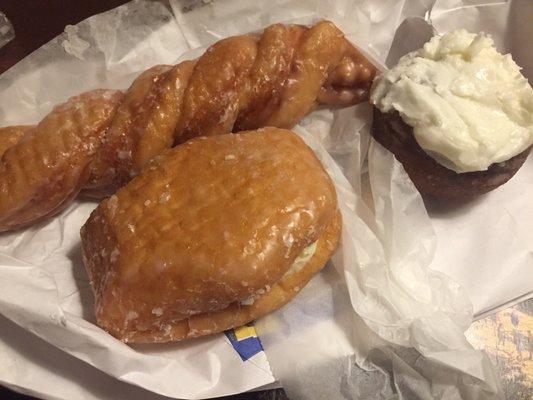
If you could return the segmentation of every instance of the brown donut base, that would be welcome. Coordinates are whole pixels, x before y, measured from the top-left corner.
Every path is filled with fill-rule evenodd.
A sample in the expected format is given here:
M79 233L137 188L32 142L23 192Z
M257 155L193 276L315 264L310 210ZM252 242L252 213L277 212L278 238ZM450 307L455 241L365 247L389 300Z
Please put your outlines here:
M374 107L374 120L371 132L374 139L394 154L395 158L400 162L418 190L422 193L436 198L466 200L471 199L494 189L511 179L526 160L530 152L531 147L507 161L491 165L486 171L457 173L439 164L424 151L415 140L412 128L403 121L398 113L383 113Z

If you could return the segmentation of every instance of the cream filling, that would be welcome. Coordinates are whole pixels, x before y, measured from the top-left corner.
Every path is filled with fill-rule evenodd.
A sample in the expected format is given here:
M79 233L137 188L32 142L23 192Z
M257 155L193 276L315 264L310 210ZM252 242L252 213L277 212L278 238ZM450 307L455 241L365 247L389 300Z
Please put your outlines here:
M491 38L483 34L473 34L461 29L441 36L435 36L420 49L403 56L395 67L381 74L374 82L371 93L371 102L383 112L398 111L405 122L413 128L413 133L418 143L436 162L458 173L485 170L492 164L506 161L522 152L533 144L533 90L510 55L502 55L497 51Z
M316 252L318 240L307 247L300 253L291 266L284 274L281 279L294 274L302 270ZM255 292L248 298L240 302L240 304L245 305L251 305L261 296L269 292L271 288L269 285L264 286L266 287Z

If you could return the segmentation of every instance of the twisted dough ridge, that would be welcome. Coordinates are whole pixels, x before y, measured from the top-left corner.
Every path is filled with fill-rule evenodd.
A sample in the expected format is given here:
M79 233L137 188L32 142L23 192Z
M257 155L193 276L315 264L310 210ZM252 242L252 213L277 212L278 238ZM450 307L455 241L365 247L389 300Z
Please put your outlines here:
M275 24L261 32L227 38L214 44L200 58L175 65L157 65L142 73L126 91L96 90L76 96L56 108L34 127L22 126L0 128L0 232L19 228L56 213L81 191L90 196L99 197L111 194L137 174L148 161L170 147L200 135L217 135L267 126L290 128L318 105L346 106L366 100L375 69L346 39L341 31L330 21L322 21L309 28L303 26Z

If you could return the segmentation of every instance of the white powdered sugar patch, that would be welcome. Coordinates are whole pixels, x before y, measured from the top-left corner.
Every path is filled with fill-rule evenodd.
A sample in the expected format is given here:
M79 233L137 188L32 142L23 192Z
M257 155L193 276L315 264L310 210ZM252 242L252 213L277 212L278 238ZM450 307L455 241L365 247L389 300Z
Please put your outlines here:
M117 151L117 155L120 160L124 160L130 158L131 158L131 151L119 150Z
M137 312L133 311L128 311L125 318L126 322L127 323L138 318L139 314Z
M118 206L118 199L116 195L113 195L108 199L107 206L112 215L113 214L115 213Z
M156 316L160 316L163 315L163 309L159 307L157 308L155 308L152 310L152 314Z
M110 262L113 263L117 260L120 254L120 252L116 246L112 252L111 251L110 258Z

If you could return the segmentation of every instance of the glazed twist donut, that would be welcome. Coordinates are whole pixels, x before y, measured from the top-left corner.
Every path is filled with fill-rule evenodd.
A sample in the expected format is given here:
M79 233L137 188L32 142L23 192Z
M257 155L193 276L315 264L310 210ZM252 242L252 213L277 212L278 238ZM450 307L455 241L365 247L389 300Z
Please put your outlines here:
M340 30L331 22L323 21L309 28L297 25L272 25L262 32L227 38L211 46L200 58L175 65L157 65L142 73L125 92L99 89L76 96L56 108L35 126L14 126L0 129L0 231L16 229L56 213L82 190L87 194L100 197L110 194L135 176L148 161L166 149L199 135L217 135L267 126L290 128L318 105L346 106L366 100L375 69L346 39Z

